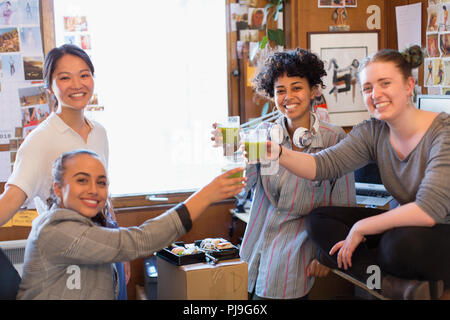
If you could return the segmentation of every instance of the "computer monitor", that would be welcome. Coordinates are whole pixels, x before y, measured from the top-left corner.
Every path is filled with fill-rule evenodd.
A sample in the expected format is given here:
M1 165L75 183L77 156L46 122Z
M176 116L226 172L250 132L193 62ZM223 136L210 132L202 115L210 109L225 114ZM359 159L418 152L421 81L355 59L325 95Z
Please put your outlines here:
M376 163L370 163L359 169L355 170L354 175L355 173L355 182L365 183L378 184L382 184L381 177L379 171L379 169Z
M450 95L418 95L417 98L417 108L423 110L431 111L436 112L445 112L449 114L450 114Z

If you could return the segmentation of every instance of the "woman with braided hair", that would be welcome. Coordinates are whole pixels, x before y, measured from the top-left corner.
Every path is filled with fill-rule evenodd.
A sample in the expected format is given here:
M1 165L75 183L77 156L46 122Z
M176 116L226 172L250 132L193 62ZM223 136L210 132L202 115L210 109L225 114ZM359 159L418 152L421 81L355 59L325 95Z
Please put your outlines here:
M358 71L358 79L361 85L364 102L372 118L355 126L349 134L338 144L315 154L296 152L283 146L268 143L267 150L271 150L270 159L279 159L279 164L300 177L316 181L339 177L372 162L378 164L383 184L400 205L390 210L363 208L322 207L314 209L307 217L307 231L314 243L320 248L319 262L333 268L339 268L371 288L374 266L379 268L379 284L373 288L390 299L429 299L431 294L435 298L449 298L450 285L450 185L447 180L450 175L450 117L446 112L438 113L419 110L411 103L415 82L411 71L422 64L424 54L420 47L414 45L403 52L389 49L384 49L364 59ZM430 287L438 288L430 293Z

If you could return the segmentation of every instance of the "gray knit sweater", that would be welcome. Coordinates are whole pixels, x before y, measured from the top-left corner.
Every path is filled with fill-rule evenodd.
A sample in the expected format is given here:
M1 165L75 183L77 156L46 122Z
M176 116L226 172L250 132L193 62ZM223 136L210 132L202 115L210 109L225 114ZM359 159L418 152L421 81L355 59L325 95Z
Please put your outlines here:
M400 205L414 202L438 223L450 223L450 115L442 112L435 119L430 127L416 147L404 160L400 160L389 142L389 127L385 122L375 119L368 120L356 125L346 138L336 145L314 155L317 166L316 180L331 179L338 177L355 170L372 161L376 162L379 168L383 184Z

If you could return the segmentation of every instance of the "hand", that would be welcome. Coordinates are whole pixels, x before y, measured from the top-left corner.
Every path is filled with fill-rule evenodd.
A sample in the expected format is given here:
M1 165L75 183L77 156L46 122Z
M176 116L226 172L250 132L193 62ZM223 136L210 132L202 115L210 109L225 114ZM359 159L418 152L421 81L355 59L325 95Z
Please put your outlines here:
M218 176L214 179L207 185L203 189L209 196L210 202L212 203L226 199L234 196L240 193L246 185L245 182L248 179L245 177L237 177L229 178L232 176L243 171L245 168L236 168L228 171Z
M131 269L130 262L128 261L124 261L123 263L125 279L126 279L126 283L127 285L130 279L131 273Z
M267 159L273 161L278 159L281 147L281 146L277 144L270 141L268 141L267 144Z
M357 224L355 224L350 231L346 239L339 242L334 245L331 249L329 253L330 256L339 250L337 258L338 267L340 268L344 267L345 271L352 266L351 258L354 251L358 245L366 240L364 236L359 232Z
M221 130L217 128L217 123L213 123L212 127L215 130L211 131L212 136L211 139L214 143L213 147L218 147L222 146L223 142L223 138L222 135Z
M315 259L311 261L307 268L307 276L310 277L317 277L319 278L327 276L330 270L328 267L323 265Z
M266 157L263 159L273 161L278 160L279 155L281 146L275 143L270 142L272 141L267 141L267 146L266 144L267 152ZM239 148L240 148L244 156L246 162L248 163L248 157L244 144L241 143Z

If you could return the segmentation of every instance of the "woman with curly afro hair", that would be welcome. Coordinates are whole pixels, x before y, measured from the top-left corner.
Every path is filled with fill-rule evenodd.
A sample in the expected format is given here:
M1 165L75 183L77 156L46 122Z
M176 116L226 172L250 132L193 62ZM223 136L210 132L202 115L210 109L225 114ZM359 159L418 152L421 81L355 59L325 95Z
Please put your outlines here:
M248 290L250 299L306 299L316 277L327 276L329 269L315 261L315 248L306 231L305 217L314 208L325 205L355 206L354 178L352 173L337 179L332 179L316 183L296 176L280 166L275 175L265 175L261 170L261 165L247 165L247 191L252 189L253 197L249 219L242 243L240 255L248 264L249 271ZM342 128L320 121L311 110L311 102L315 95L315 90L323 85L322 77L326 75L324 64L315 54L302 49L280 52L276 52L270 55L259 69L254 80L254 86L257 92L271 99L283 116L274 122L282 129L282 144L285 148L310 153L315 153L339 142L346 135ZM295 131L311 131L312 135L302 146L294 142Z

